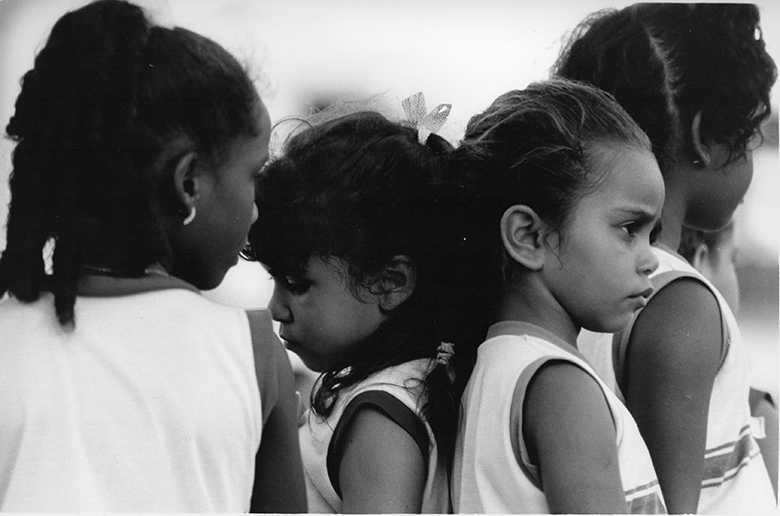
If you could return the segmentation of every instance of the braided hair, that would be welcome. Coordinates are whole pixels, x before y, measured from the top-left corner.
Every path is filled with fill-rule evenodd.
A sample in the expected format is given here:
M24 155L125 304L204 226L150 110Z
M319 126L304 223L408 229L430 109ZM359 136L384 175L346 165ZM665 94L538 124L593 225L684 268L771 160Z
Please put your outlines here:
M761 123L770 116L770 90L778 75L775 63L766 51L760 28L758 7L751 4L683 4L650 3L633 5L620 10L608 9L592 14L574 30L552 70L554 75L590 83L612 94L649 136L663 173L672 167L681 148L688 143L688 132L683 129L689 127L697 113L701 112L700 132L703 137L727 146L731 163L745 156L752 138L760 132Z
M148 265L171 258L172 252L161 222L161 215L181 213L185 208L175 199L170 170L155 171L155 162L172 141L184 138L201 154L216 162L234 136L258 133L252 113L259 97L244 68L227 51L211 40L182 28L163 28L150 23L141 8L121 0L101 0L63 15L54 25L47 42L35 58L34 67L24 75L14 114L6 127L7 136L15 142L10 180L11 198L7 228L7 246L0 259L0 296L7 292L25 303L37 300L42 291L52 291L59 323L73 325L76 284L85 265L109 268L128 276L140 276ZM44 247L53 244L52 269L47 271Z

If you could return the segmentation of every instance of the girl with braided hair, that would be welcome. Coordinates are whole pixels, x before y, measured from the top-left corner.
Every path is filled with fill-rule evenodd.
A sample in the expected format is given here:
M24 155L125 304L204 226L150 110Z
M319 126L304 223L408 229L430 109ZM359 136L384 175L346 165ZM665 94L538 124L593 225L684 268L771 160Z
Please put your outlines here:
M290 367L267 312L248 313L214 304L200 296L200 290L216 287L236 260L257 213L254 198L255 179L267 157L270 128L269 115L245 69L219 44L185 29L154 26L138 6L119 0L101 0L61 16L25 78L6 132L15 143L6 247L0 260L0 294L9 294L0 304L0 465L0 509L7 511L140 512L177 512L304 511L306 506L296 429L297 406Z
M611 380L636 420L652 456L670 513L765 513L775 511L775 500L759 448L750 430L748 359L732 312L718 290L676 253L683 227L711 231L727 226L751 181L753 169L751 153L760 138L760 125L770 114L769 93L778 72L761 36L758 7L750 4L636 4L624 9L598 12L584 21L574 34L554 67L554 74L589 83L611 93L649 136L663 174L666 192L661 231L655 250L661 265L653 274L654 294L629 328L618 335L583 333L578 341L584 354Z

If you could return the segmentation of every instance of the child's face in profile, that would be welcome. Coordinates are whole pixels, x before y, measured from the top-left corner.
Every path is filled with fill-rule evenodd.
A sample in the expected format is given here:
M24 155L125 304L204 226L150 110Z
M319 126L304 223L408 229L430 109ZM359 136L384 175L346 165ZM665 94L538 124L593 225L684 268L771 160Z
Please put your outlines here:
M259 133L252 136L239 136L228 146L226 158L213 169L204 172L200 183L198 211L192 224L187 227L186 236L179 237L173 246L176 257L176 273L202 289L212 289L220 284L230 268L237 263L239 253L246 244L248 231L257 218L258 210L255 204L255 186L258 174L268 157L268 150L271 132L270 117L264 105L259 100L254 114Z
M647 298L652 291L648 275L657 268L658 262L651 248L651 234L660 218L664 200L664 183L656 161L650 152L622 144L597 143L589 165L604 175L594 190L585 194L573 207L567 225L563 228L560 238L552 238L547 249L548 257L542 270L552 294L560 305L577 325L593 331L614 332L624 329L630 322L635 312L645 306Z
M359 299L350 287L347 263L337 258L331 257L326 260L313 257L308 262L305 273L299 276L274 276L274 291L269 307L273 318L281 323L280 335L288 349L296 353L308 368L321 372L342 361L345 356L352 354L357 346L374 332L386 318L380 309L378 296L363 289L358 291Z

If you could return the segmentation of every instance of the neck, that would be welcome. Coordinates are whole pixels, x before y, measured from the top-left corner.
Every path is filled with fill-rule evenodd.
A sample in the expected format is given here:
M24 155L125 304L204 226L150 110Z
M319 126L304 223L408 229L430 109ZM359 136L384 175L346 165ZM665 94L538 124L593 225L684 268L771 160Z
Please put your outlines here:
M679 188L675 188L673 180L669 180L666 184L665 195L665 199L662 216L662 230L659 238L659 242L676 251L680 243L682 229L685 218L686 206L685 197Z
M133 274L124 270L92 265L82 265L82 271L77 286L77 291L80 296L103 297L120 296L173 288L185 289L199 292L195 287L175 277L172 277L160 263L154 263L145 268L140 274Z
M199 293L199 290L190 284L178 278L170 276L166 273L150 272L138 277L120 277L103 274L87 274L80 277L77 286L78 296L97 297L110 297L123 296L170 289L184 289Z
M556 335L576 349L576 341L581 328L573 321L571 317L548 290L530 272L529 277L509 285L504 289L497 316L497 321L520 321L530 323L540 327Z
M128 270L117 268L99 266L87 264L81 266L82 275L87 275L108 276L116 278L140 278L151 275L170 276L170 275L164 267L158 263L153 263L138 274Z

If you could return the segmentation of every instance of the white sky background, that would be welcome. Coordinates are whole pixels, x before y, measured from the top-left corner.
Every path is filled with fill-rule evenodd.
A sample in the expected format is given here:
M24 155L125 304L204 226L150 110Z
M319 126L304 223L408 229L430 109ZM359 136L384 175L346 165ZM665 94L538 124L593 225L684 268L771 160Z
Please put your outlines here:
M373 97L385 108L401 116L399 100L420 90L425 94L429 109L440 103L452 103L453 109L442 134L454 141L460 137L468 117L486 107L498 94L547 77L560 47L561 37L591 12L607 7L621 7L633 2L606 0L239 0L138 0L159 22L186 27L213 38L252 66L258 75L260 90L274 121L293 115L306 115L310 105L324 98L365 99ZM86 0L0 0L0 130L4 128L12 112L21 77L32 65L35 51L43 45L52 25L65 11L85 5ZM756 152L756 175L740 215L742 259L777 263L780 217L780 180L775 143L771 152ZM770 53L780 62L780 2L765 0L756 3L761 7L763 29ZM7 175L10 168L10 143L4 140L0 142L0 220L4 226L8 200ZM4 230L0 234L0 249L5 245Z
M307 113L309 105L323 98L365 99L373 96L400 115L399 100L413 93L423 90L430 108L439 103L453 103L452 113L443 133L452 140L459 138L469 117L488 105L498 94L547 77L559 49L561 37L588 14L604 7L621 7L632 2L605 0L275 0L139 0L160 22L187 27L217 40L256 69L262 94L274 120ZM4 129L19 91L19 79L32 65L35 51L43 44L53 23L66 11L88 3L83 0L0 0L0 128ZM757 171L741 215L743 258L777 262L780 185L776 153L757 153ZM771 54L780 62L780 3L766 0L760 2L765 37ZM10 143L0 141L0 221L5 221L8 198L7 175L10 168ZM4 230L0 234L0 248L4 247Z

